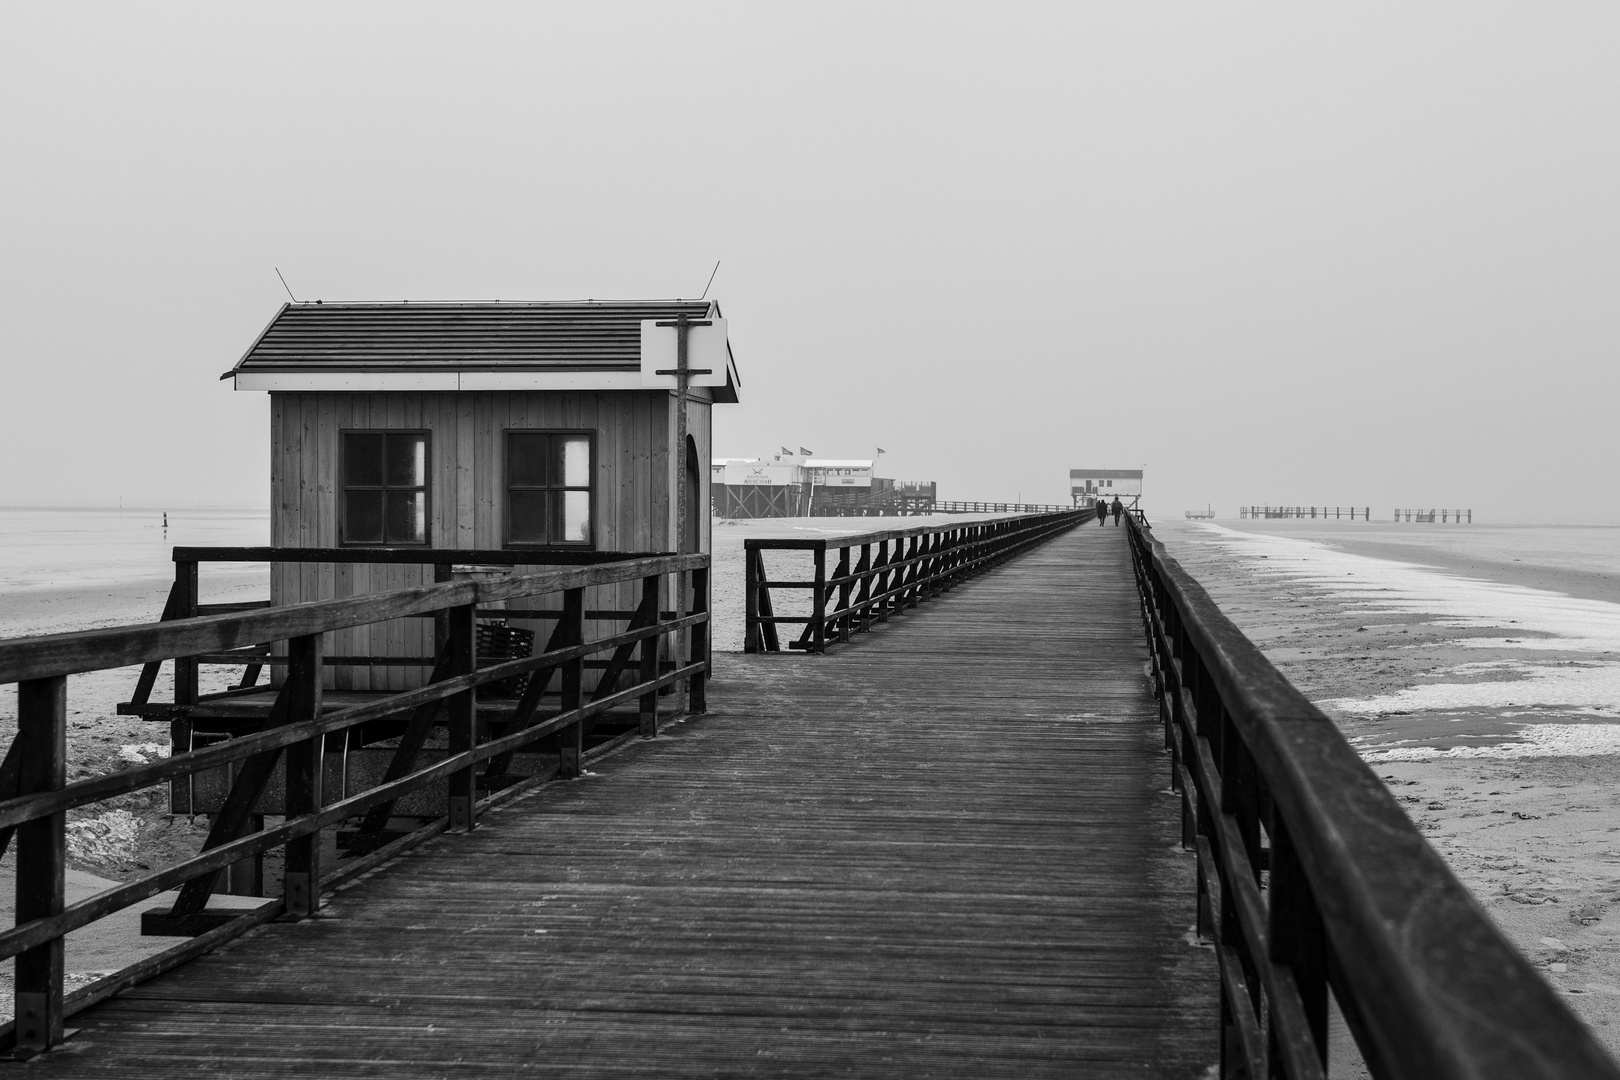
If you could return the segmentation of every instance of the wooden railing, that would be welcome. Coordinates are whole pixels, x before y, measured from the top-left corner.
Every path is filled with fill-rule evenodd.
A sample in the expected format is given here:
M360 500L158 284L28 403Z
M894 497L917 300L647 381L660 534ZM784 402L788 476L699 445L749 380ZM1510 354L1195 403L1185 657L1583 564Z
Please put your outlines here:
M445 549L422 547L220 547L173 547L174 581L158 621L165 622L205 615L228 614L270 608L272 600L205 604L200 601L200 564L251 563L432 566L435 582L451 582L456 566L598 565L665 556L669 552L622 552L559 550ZM265 666L285 664L286 659L274 656L266 644L231 651L173 658L173 701L163 708L149 702L163 662L145 663L129 701L118 704L120 714L183 718L197 704L255 687ZM326 655L321 662L325 667L408 667L432 669L434 656L372 655ZM199 688L199 665L237 665L245 669L238 684L225 694L201 695ZM585 619L636 619L638 612L586 610ZM555 618L557 612L541 612L538 617ZM512 612L500 611L487 614L514 617ZM587 666L605 666L607 661L587 662Z
M830 641L848 642L851 635L935 595L1009 557L1082 522L1095 519L1093 508L938 526L925 526L810 539L745 539L745 652L780 652L779 625L803 625L802 633L788 647L822 654ZM813 561L813 580L771 580L765 567L764 551L810 551ZM776 615L771 589L809 591L809 614L801 616ZM839 552L829 578L827 551Z
M1151 535L1132 521L1130 537L1174 787L1182 796L1182 844L1197 851L1198 933L1213 940L1220 971L1221 1077L1315 1079L1326 1074L1330 994L1345 1018L1372 1076L1402 1080L1454 1078L1616 1078L1620 1071L1536 971L1501 934L1337 728L1278 672Z
M1072 511L1075 507L1056 504L1024 504L1016 502L1008 503L973 501L949 501L935 500L932 504L932 512L949 513L998 513L1021 514L1042 514Z
M17 886L16 925L0 934L0 958L16 957L16 1018L0 1030L0 1043L27 1057L61 1041L64 1017L273 917L310 915L328 890L439 831L473 829L480 808L553 775L578 775L588 726L619 705L636 710L641 736L656 735L659 690L685 685L690 711L703 712L708 661L708 555L638 558L485 581L458 581L344 599L207 615L119 628L0 641L0 684L18 683L18 733L0 768L0 853L15 835ZM217 653L285 641L287 672L261 730L122 771L67 783L67 676L90 671ZM69 905L64 902L66 811L200 772L225 768L236 776L199 854ZM183 943L63 996L63 937L69 932L168 889L181 888L171 918L200 917L222 870L277 846L286 849L282 894ZM427 685L332 710L322 709L322 633L421 615L443 619L444 640ZM481 668L475 666L476 614L480 604L560 593L555 628L542 653ZM358 818L361 830L381 831L400 797L439 781L448 784L445 816L329 873L322 872L318 831ZM322 796L326 738L388 720L399 741L382 782L330 802ZM642 584L643 626L585 641L585 588L634 580ZM479 799L478 765L492 767L545 740L557 768ZM477 719L478 686L524 675L528 684L501 725L481 741ZM282 823L254 832L248 828L278 764L286 766ZM666 575L691 598L684 618L658 611ZM603 651L613 655L589 701L582 688L585 659ZM447 750L424 768L417 759L431 729L442 722L447 729ZM659 670L659 641L690 642L671 670ZM553 708L541 709L553 676L559 681Z

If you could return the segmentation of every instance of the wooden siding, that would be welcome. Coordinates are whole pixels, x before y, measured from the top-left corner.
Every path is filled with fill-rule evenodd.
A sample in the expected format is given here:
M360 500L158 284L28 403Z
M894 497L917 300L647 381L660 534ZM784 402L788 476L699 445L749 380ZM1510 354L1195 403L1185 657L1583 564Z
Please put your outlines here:
M674 551L674 501L671 494L674 396L667 392L494 392L272 393L272 545L338 546L338 434L346 429L429 431L429 541L436 548L501 548L504 540L504 432L518 428L595 431L596 445L593 533L597 551ZM278 604L355 595L431 582L431 567L366 565L298 564L272 568L272 601ZM431 622L416 620L337 633L327 643L328 654L429 656L433 648ZM419 684L424 673L414 668L340 669L329 684L332 689L399 690ZM594 591L586 599L587 608L630 609L640 596L634 583ZM709 402L693 400L688 423L702 460L709 458ZM700 483L692 498L704 550L708 550L707 469L699 469ZM544 640L550 624L526 624ZM606 625L589 627L588 632L608 632Z

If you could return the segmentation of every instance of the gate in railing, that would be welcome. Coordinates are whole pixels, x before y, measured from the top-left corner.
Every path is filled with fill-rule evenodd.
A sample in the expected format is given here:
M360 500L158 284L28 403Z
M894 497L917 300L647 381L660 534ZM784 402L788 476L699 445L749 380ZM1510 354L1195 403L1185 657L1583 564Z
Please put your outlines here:
M1313 1078L1326 1074L1330 993L1344 1016L1373 1075L1414 1080L1471 1077L1617 1078L1620 1071L1532 967L1501 934L1337 728L1277 671L1146 529L1132 522L1130 536L1174 786L1182 795L1183 844L1197 852L1199 934L1214 939L1221 980L1221 1076Z
M0 684L18 683L18 732L0 768L0 854L15 835L17 850L16 926L0 934L0 958L16 957L16 1018L0 1029L0 1045L28 1057L62 1040L64 1017L279 915L307 916L319 907L321 894L439 831L472 829L479 809L553 775L578 775L588 728L611 710L625 706L641 736L657 734L659 691L684 684L691 712L703 712L708 664L708 555L643 557L487 581L450 582L344 599L227 612L110 629L0 641ZM66 783L67 675L178 658L249 664L255 647L286 642L286 674L258 731L112 774ZM65 905L66 811L190 775L223 768L235 774L200 854L72 904ZM323 707L323 633L414 616L443 619L443 642L427 685L338 707ZM181 894L166 918L190 922L195 938L63 996L63 936L113 912L178 886ZM478 605L548 595L558 596L552 637L540 654L478 667L476 649ZM286 849L282 896L248 911L206 912L205 905L222 870L278 846ZM331 735L355 733L364 741L397 740L392 763L378 782L331 800L325 786ZM643 602L629 629L587 641L584 594L587 587L641 581ZM444 817L397 839L384 833L393 805L403 797L441 781L447 786ZM318 832L348 820L387 843L331 873L322 873ZM543 743L556 767L480 796L479 765L508 777L514 756ZM478 716L478 687L526 676L526 687L496 721ZM276 801L281 824L251 832L250 819L262 812L277 765L284 766L285 790ZM659 610L663 579L671 575L689 599L684 618ZM667 670L659 668L660 639L685 637L690 650ZM583 687L586 657L612 654L588 700ZM443 754L419 755L429 730L442 724L448 734Z
M885 530L811 539L745 539L745 652L780 652L779 625L803 625L802 633L787 646L822 654L830 641L846 642L855 634L935 595L1009 557L1082 522L1095 519L1094 510L1090 508L947 525ZM770 580L763 558L766 551L809 551L813 561L813 580ZM807 615L777 615L771 589L809 592ZM827 551L838 551L838 559L829 578Z

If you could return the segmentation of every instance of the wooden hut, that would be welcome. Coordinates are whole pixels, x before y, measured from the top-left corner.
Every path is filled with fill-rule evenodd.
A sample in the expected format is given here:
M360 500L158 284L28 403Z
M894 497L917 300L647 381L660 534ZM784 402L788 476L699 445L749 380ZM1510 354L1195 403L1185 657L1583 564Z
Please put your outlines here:
M738 381L716 302L672 300L639 302L299 303L285 304L226 377L240 390L271 394L271 544L278 547L353 549L357 561L272 564L272 603L283 604L405 587L434 581L432 565L367 562L368 550L418 548L533 552L533 562L486 572L511 572L589 557L676 550L676 468L688 470L688 551L709 551L708 484L712 404L737 402ZM684 316L711 321L721 336L721 361L688 392L688 445L676 447L676 393L645 364L644 325ZM327 647L333 655L431 657L433 627L419 619L337 634ZM331 689L394 690L418 685L427 673L421 666L337 667ZM635 606L627 593L587 598L587 608Z

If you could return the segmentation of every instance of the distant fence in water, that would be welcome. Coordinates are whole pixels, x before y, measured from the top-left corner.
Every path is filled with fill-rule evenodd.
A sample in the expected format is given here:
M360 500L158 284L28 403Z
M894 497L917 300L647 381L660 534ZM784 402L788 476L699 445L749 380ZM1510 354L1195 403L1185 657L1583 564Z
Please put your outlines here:
M1370 520L1370 507L1353 507L1247 506L1240 508L1240 518L1269 519L1320 518L1331 519Z
M1471 509L1427 509L1403 509L1397 508L1394 512L1394 519L1396 523L1406 522L1429 523L1472 523Z

